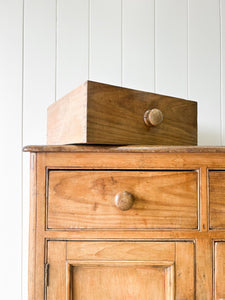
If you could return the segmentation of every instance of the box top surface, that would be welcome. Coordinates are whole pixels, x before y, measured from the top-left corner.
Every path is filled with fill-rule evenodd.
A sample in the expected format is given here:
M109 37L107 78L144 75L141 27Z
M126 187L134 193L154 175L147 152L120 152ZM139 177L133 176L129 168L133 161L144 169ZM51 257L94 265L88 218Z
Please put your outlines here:
M23 147L23 152L104 152L109 152L140 153L225 153L225 146L150 146L142 145L136 146L130 145L126 146L98 145L47 145L49 146L43 145L31 145Z

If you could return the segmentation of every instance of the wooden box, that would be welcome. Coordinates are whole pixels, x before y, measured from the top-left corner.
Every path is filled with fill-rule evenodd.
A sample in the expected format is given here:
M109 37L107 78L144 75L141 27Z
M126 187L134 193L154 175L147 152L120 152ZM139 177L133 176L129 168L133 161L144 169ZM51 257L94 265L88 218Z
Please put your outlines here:
M131 144L154 145L197 145L197 102L157 94L124 88L90 81L86 82L53 104L48 109L47 134L47 143L52 145L63 144L89 143L92 144Z

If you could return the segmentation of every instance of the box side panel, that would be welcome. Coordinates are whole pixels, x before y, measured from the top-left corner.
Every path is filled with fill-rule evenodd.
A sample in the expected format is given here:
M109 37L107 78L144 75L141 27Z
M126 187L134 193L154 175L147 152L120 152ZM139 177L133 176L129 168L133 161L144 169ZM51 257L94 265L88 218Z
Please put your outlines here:
M63 144L82 143L86 142L86 114L87 92L87 82L86 82L62 98L55 103L48 107L47 116L47 144L57 145L58 144Z

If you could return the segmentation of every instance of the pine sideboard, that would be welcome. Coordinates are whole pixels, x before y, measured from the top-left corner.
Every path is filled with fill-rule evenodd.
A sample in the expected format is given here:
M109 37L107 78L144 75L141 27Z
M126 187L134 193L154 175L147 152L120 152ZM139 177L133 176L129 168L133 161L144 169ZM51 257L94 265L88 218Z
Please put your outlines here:
M36 300L106 300L111 299L126 300L196 299L200 300L215 299L225 299L225 147L190 147L110 146L73 145L75 146L26 146L23 151L31 151L30 176L30 222L29 245L29 299Z

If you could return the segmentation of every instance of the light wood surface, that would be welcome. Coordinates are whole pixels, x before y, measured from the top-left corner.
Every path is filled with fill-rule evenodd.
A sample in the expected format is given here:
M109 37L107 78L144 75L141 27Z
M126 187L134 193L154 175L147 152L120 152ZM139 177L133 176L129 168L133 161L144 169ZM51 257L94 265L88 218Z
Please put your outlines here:
M166 299L166 295L170 294L170 288L165 283L167 274L165 266L158 267L145 265L145 262L141 267L134 264L130 266L124 266L121 262L119 266L100 266L99 264L95 266L75 266L73 269L73 290L71 299L82 300L109 299L113 299L117 300L121 299L160 300ZM100 281L102 285L99 285ZM174 289L173 285L172 289Z
M207 238L208 237L202 238L202 236L200 232L196 237L196 246L195 259L196 271L195 275L196 281L196 299L209 300L213 299L213 283L212 279L214 274L213 273L213 268L212 264L213 260L213 239Z
M87 81L82 85L65 96L55 103L50 106L48 110L47 143L56 145L65 144L81 143L102 144L135 144L158 145L197 145L197 103L192 101L124 88L91 81ZM144 122L145 111L150 111ZM146 127L145 121L154 126Z
M48 243L48 254L47 252L48 257L47 261L49 264L49 271L48 286L44 287L47 292L46 298L49 300L64 299L65 299L66 283L66 263L65 259L66 255L66 242L60 242L56 244L57 243L51 242L53 243Z
M225 229L225 170L213 170L209 171L209 198L210 218L210 228L213 229Z
M115 204L120 210L125 211L130 209L133 205L135 200L134 196L130 193L126 191L122 191L122 192L117 193L115 197Z
M48 241L48 255L51 260L52 268L51 275L54 281L49 282L48 293L48 299L62 299L66 292L66 300L79 299L147 299L151 300L166 299L174 299L176 286L177 287L179 299L194 299L194 250L194 243L174 242L140 242L136 241L130 242L76 242L66 241L67 252L63 251L65 242L57 241ZM64 255L64 263L61 267L57 260L52 261L58 252L60 263ZM64 270L67 270L66 287L65 285ZM181 263L181 256L184 256L186 260ZM60 268L64 269L60 275ZM175 277L180 278L177 283ZM61 288L55 289L55 285Z
M61 144L69 144L73 141L75 132L76 134L76 143L86 143L86 124L87 120L86 116L87 94L87 84L86 82L74 91L70 92L70 93L48 107L47 114L47 139L48 143L56 144L60 142L57 141L61 141Z
M88 258L88 259L93 260L107 260L130 261L140 260L149 261L174 261L174 257L176 248L174 242L162 242L164 241L156 242L152 242L142 241L139 243L135 240L137 242L129 241L120 242L116 241L111 242L107 241L99 241L89 242L85 241L79 242L81 241L67 242L67 259L71 260L72 259L84 260Z
M24 152L96 152L107 152L112 153L110 152L129 153L127 152L136 153L207 153L205 154L212 153L225 153L225 147L221 146L213 147L215 146L153 146L143 145L136 146L134 145L126 146L98 145L81 145L77 144L78 145L33 145L25 146L23 149Z
M107 85L92 82L88 82L88 91L89 97L87 107L87 143L126 144L167 145L197 145L197 103L193 101L188 101L181 99L145 92L123 88ZM163 123L157 126L146 127L143 119L145 111L149 109L159 109L163 115ZM185 110L185 114L181 113Z
M161 124L163 120L163 113L158 109L152 108L154 109L148 110L146 111L144 115L144 121L146 125L150 127L151 126L156 126Z
M28 296L30 300L34 294L35 296L35 290L36 286L35 281L36 257L36 222L37 222L36 218L36 214L37 192L37 188L36 184L37 174L37 155L33 152L30 157L30 205L29 226L29 254L28 275L29 280L28 283Z
M36 167L32 167L31 188L35 195L31 197L31 210L30 261L30 296L32 300L47 299L64 299L68 300L94 297L85 285L85 281L92 284L98 298L105 300L102 295L103 291L109 299L114 295L119 299L137 299L137 292L142 290L143 294L139 293L138 299L184 299L217 300L225 298L225 292L223 286L225 255L224 256L225 228L211 228L210 214L213 212L211 204L219 203L220 212L223 206L223 191L223 173L225 169L225 148L172 148L172 151L162 147L157 148L145 147L126 148L114 147L110 150L104 147L96 147L71 146L70 151L48 151L50 147L42 148L28 148L34 152ZM115 204L114 199L118 187L120 191L129 191L136 197L133 205L128 211L121 211ZM175 228L167 227L187 224L188 228L179 227ZM101 288L100 281L105 283L107 279L108 286ZM142 209L137 209L140 198L143 204ZM46 263L50 265L45 279ZM125 220L129 214L133 215L129 221ZM117 282L123 283L115 290ZM164 212L167 216L171 213L172 219L165 217ZM145 199L152 199L151 194L155 197L154 201ZM158 227L151 228L156 222ZM177 221L171 221L175 215ZM190 212L195 213L190 219ZM149 277L158 279L151 281ZM154 203L154 210L150 204ZM139 223L142 227L135 227ZM147 273L150 277L142 275ZM112 228L107 227L114 224ZM128 294L128 289L132 295Z
M225 279L225 269L224 271L225 263L225 241L221 242L216 242L215 245L215 257L214 262L215 274L214 279L215 295L215 299L224 299L225 291L225 283L224 285Z
M176 271L176 299L195 299L195 246L193 242L177 242L176 245L176 259L175 263Z
M48 191L48 214L47 227L51 229L79 229L83 228L126 229L173 229L198 229L198 173L194 171L129 171L81 171L77 170L71 171L50 170L48 177L49 182ZM126 211L121 211L115 204L115 196L124 191L129 192L135 199L133 207Z

